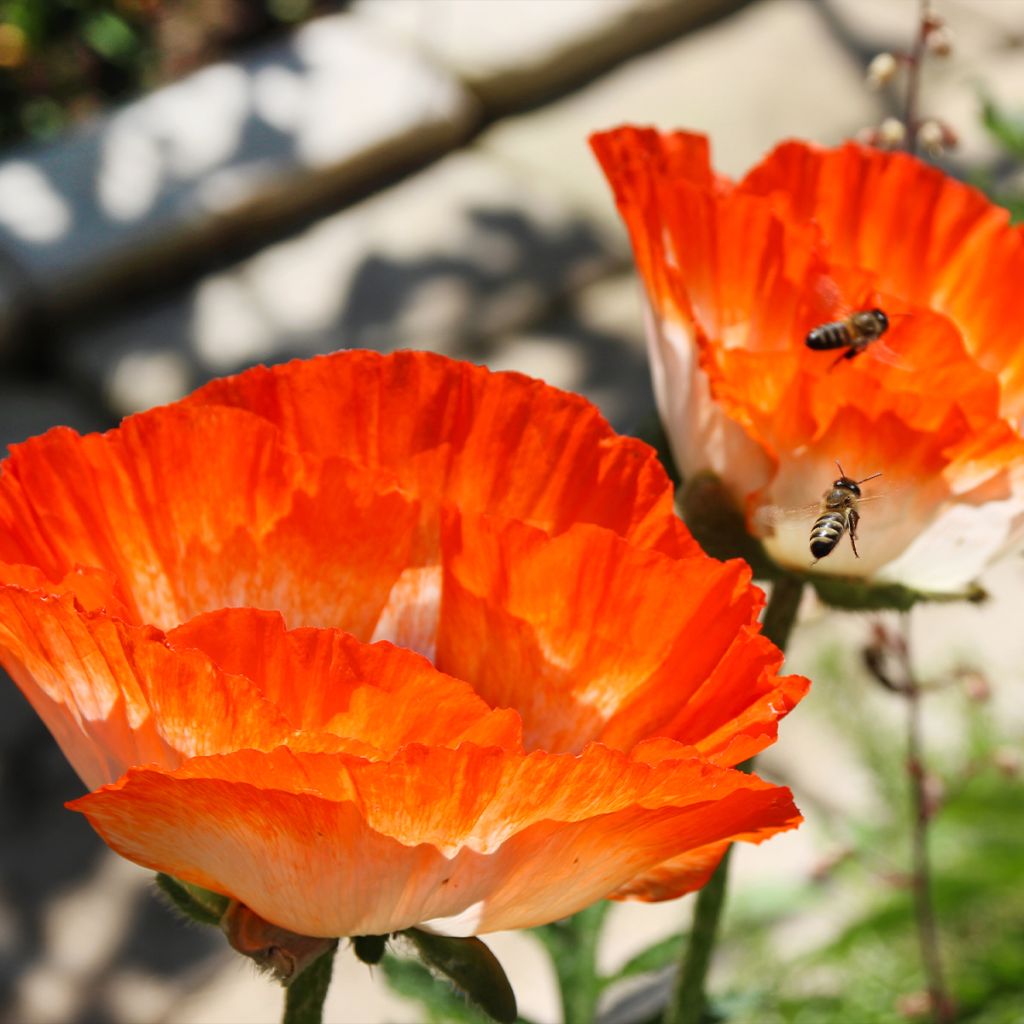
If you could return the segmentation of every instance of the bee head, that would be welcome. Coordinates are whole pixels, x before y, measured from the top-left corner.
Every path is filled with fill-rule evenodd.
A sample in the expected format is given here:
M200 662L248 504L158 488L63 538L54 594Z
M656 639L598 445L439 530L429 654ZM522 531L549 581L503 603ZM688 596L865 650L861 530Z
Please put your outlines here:
M875 319L883 332L887 330L889 326L889 320L885 313L881 309L875 308L871 310L871 314Z
M836 465L840 473L840 477L833 482L833 488L845 490L849 491L853 496L858 498L862 495L858 485L862 483L882 475L880 472L871 475L858 481L856 481L846 475L840 463L836 459Z
M861 492L857 482L846 476L842 476L833 482L833 488L847 491L857 498L861 497Z

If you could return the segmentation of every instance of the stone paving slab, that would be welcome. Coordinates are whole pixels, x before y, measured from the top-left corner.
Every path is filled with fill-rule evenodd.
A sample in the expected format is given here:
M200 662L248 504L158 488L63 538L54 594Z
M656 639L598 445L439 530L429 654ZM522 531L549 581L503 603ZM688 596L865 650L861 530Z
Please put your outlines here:
M324 199L454 146L472 130L478 115L476 103L451 76L364 19L342 14L307 23L286 39L232 62L212 65L121 108L55 144L9 152L0 167L0 247L24 274L13 285L33 290L33 300L47 308L66 309L161 266L186 260L187 253L214 246L240 231L249 236Z
M538 377L559 388L582 394L595 403L617 431L642 435L649 434L657 419L647 359L640 287L632 270L600 279L580 289L546 317L523 330L485 339L469 348L466 355L497 370L512 370Z
M610 192L585 142L590 133L626 122L709 132L716 168L732 175L741 174L776 143L792 135L832 144L877 120L883 110L879 100L862 86L862 69L834 38L815 5L804 0L774 0L746 7L729 18L685 36L677 42L625 64L564 99L530 113L500 121L477 138L477 145L535 176L557 182L625 244Z
M422 348L458 355L469 339L508 334L536 321L559 298L620 264L585 217L579 215L540 179L531 181L481 152L461 152L445 158L419 174L292 237L153 303L119 313L113 321L71 331L57 347L68 378L87 383L119 415L176 398L203 380L261 361L275 362L343 347Z
M470 87L489 112L502 112L532 104L640 50L676 36L704 20L728 13L746 0L561 0L430 0L357 0L353 12L388 26L443 64Z

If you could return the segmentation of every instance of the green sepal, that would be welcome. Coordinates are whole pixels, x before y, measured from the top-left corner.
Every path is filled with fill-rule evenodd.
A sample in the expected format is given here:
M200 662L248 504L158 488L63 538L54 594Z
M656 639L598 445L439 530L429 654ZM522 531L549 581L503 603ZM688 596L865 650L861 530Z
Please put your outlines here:
M158 888L173 907L191 920L204 925L219 926L221 918L229 903L229 898L189 883L182 882L163 872L156 874L155 880Z
M772 581L787 578L812 585L823 604L839 609L860 611L907 610L917 603L966 601L976 603L986 600L987 594L982 587L972 585L961 591L949 593L919 591L901 584L866 580L859 577L838 576L797 570L780 566L769 557L760 541L747 532L744 516L719 478L708 471L692 475L677 492L677 503L682 518L705 552L719 559L741 558L750 566L756 579Z
M831 607L847 610L872 611L892 610L907 611L917 603L966 601L979 604L988 598L987 592L975 583L963 591L948 593L917 591L900 584L869 581L854 577L831 576L805 573L803 578L814 587L821 602Z
M385 952L388 935L361 935L352 937L353 950L356 956L362 963L373 966L381 961Z
M413 927L400 933L412 944L424 965L436 975L443 976L490 1017L501 1024L513 1024L517 1018L517 1007L514 994L503 968L495 956L483 942L473 937L460 938L435 935Z
M740 558L750 566L755 576L760 579L773 579L782 571L766 554L760 542L747 531L744 515L718 477L708 471L691 475L677 491L676 502L681 516L694 537L706 553L721 560Z

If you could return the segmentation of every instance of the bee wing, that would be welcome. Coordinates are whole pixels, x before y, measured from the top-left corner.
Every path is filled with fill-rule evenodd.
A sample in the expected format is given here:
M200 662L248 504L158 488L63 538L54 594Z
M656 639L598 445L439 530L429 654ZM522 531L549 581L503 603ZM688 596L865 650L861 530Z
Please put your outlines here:
M854 307L844 301L840 287L834 279L823 273L815 278L813 286L805 298L805 311L810 329L828 323L846 319L854 312Z
M764 505L757 509L752 518L753 529L758 536L770 535L776 527L784 523L806 521L809 529L815 519L825 510L823 500L797 506ZM898 490L892 490L860 497L857 502L858 507L871 504L882 499L890 499Z
M820 501L798 506L765 505L758 508L753 515L752 523L758 535L772 532L776 526L786 522L805 520L809 522L822 512L822 502Z
M908 370L912 368L900 355L896 350L880 339L869 343L868 348L868 356L886 364L901 369Z

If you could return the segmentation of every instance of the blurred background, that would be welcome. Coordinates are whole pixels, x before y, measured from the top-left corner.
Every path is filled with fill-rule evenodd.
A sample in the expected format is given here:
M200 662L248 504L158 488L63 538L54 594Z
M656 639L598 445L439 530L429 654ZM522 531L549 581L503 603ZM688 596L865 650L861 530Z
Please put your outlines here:
M0 20L0 448L59 424L104 430L129 413L177 398L212 376L345 347L423 348L540 377L593 399L620 431L650 433L654 422L640 304L625 235L585 138L624 121L709 132L717 169L737 176L786 136L834 144L899 112L899 94L867 89L864 70L876 52L910 48L919 9L913 0L93 0L3 0ZM743 852L719 989L733 992L733 1021L901 1021L920 1015L921 980L910 930L898 708L858 667L869 622L848 615L840 628L809 603L789 663L818 684L764 763L764 773L792 786L809 822L797 833ZM0 1020L21 1024L277 1021L281 993L240 963L218 935L185 927L155 900L149 875L109 853L80 817L62 808L82 787L13 685L0 685ZM1005 561L984 581L994 598L985 608L932 608L915 617L921 672L943 690L930 702L930 751L950 801L935 831L940 917L974 1022L1024 1022L1024 855L1019 784L1024 643L1019 624L1024 564ZM1014 209L1024 209L1024 1L934 0L953 33L953 53L927 67L922 105L953 127L960 145L940 162ZM688 902L616 908L601 954L606 968L624 966L639 990L608 1000L606 1020L640 1020L657 963L630 965L630 956L684 925L692 909ZM341 954L326 1016L334 1022L424 1021L414 976L394 975L401 996L351 957ZM526 935L494 938L527 1017L555 1022L558 1000L545 958Z

